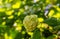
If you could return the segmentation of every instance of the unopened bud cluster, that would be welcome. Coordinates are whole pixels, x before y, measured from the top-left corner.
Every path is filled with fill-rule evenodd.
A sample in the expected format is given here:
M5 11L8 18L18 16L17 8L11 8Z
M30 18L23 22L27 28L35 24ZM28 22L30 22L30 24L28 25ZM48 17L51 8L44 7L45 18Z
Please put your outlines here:
M25 17L23 21L24 26L27 32L29 32L33 31L36 27L38 23L38 19L37 15L29 15Z

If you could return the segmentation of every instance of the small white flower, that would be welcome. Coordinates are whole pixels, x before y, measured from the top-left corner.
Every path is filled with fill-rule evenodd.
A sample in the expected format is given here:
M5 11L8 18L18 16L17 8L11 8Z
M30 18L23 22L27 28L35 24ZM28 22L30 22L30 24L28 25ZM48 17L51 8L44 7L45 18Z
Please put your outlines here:
M49 9L54 5L50 4L47 6L46 5L46 9Z
M34 3L38 2L40 0L33 0Z
M13 26L16 26L17 24L18 23L14 23Z
M27 4L25 7L25 10L29 9L28 8Z
M0 8L3 8L2 4L1 6L0 4Z
M7 3L5 6L8 8L12 7L11 6L11 4Z
M59 34L60 36L60 31L56 34Z
M36 3L36 0L34 0L34 3Z
M44 15L46 16L48 14L48 10L47 12L46 10Z
M57 6L60 6L60 4L57 4Z
M3 19L6 19L6 17L3 17Z

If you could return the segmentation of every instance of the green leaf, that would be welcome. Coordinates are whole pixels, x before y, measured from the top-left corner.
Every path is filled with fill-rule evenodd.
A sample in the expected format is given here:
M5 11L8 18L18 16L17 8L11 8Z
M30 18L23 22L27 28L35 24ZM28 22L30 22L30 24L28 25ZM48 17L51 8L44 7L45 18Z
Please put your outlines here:
M6 28L8 26L4 25L0 25L0 28Z
M49 18L44 21L44 22L51 26L53 26L53 27L58 25L58 22L56 18Z
M53 34L52 36L50 36L46 39L54 39L55 37Z
M16 34L14 39L22 39L22 33L20 32Z
M43 37L41 32L37 29L36 29L33 34L33 35L31 39L44 39L44 37Z

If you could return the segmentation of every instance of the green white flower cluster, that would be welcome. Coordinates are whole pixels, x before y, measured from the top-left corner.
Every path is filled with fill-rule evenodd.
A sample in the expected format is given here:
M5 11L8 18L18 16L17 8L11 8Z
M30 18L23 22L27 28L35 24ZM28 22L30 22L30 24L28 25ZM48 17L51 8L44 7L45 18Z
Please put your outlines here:
M37 15L29 15L25 17L23 21L24 26L27 32L29 32L33 31L36 27L38 23L38 19Z

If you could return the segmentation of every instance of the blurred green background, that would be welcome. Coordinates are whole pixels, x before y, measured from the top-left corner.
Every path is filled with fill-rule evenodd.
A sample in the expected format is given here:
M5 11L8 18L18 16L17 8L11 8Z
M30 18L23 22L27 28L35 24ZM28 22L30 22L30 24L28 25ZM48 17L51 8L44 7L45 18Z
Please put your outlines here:
M60 39L60 0L0 0L0 39ZM35 14L38 16L38 20L39 22L35 30L31 32L26 32L26 30L23 24L23 19L24 21L25 16L30 15L32 15Z

